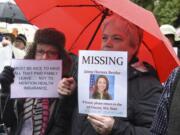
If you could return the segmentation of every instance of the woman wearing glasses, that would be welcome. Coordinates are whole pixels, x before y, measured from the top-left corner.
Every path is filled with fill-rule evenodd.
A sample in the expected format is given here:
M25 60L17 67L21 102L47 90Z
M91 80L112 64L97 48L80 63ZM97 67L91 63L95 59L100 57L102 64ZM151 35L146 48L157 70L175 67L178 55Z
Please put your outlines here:
M37 99L28 98L24 99L16 100L15 101L14 107L15 106L14 110L16 118L16 121L13 121L13 127L11 127L11 130L10 134L17 135L43 135L50 134L54 135L60 132L58 127L61 126L61 123L55 125L54 122L55 122L57 117L58 117L60 105L60 100L56 99ZM35 34L34 41L33 43L27 51L27 56L26 54L25 59L46 60L54 60L61 59L63 62L63 74L61 75L66 76L71 75L72 63L71 57L68 54L65 49L65 35L61 32L53 28L47 28L43 29L39 29ZM6 77L7 73L12 79L13 72L6 71L2 73L4 73ZM11 83L13 82L12 80Z

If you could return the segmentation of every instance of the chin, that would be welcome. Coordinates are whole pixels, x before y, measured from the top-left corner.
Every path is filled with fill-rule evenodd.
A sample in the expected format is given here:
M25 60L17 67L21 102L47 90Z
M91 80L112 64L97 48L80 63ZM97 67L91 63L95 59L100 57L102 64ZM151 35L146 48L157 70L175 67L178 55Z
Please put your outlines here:
M102 50L107 51L113 51L113 49L108 47L103 47Z

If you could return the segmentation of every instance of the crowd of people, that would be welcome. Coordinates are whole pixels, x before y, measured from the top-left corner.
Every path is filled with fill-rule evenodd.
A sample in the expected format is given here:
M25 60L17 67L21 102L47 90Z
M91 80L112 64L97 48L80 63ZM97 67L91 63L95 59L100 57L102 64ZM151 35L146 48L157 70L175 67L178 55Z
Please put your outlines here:
M16 36L12 33L8 32L6 33L0 33L0 37L1 41L0 42L0 48L3 49L3 48L8 46L12 48L12 52L13 58L18 58L16 59L23 58L25 55L26 51L25 49L27 44L27 40L25 35L23 34L19 34Z
M161 84L155 69L150 64L139 61L137 56L143 37L143 32L140 28L116 14L113 14L107 17L103 22L101 31L102 33L101 50L106 51L128 51L128 75L127 116L126 118L107 116L92 114L80 114L78 108L78 93L78 79L78 58L79 57L65 50L66 38L64 33L54 28L46 28L37 30L32 44L28 46L26 37L22 34L5 33L1 34L1 42L2 48L8 46L12 46L12 58L30 59L39 60L57 60L61 59L63 62L62 78L57 85L57 90L59 94L59 98L36 98L10 99L10 90L15 76L13 67L5 66L3 71L0 74L1 93L0 100L0 134L3 133L6 135L176 135L180 133L178 125L179 115L180 110L178 98L180 67L177 67L172 73L164 84ZM108 100L112 100L111 96L108 92L109 82L107 77L101 74L96 80L94 92L92 95L92 99ZM175 36L176 30L166 25L160 27L161 31L170 41L173 47L180 47L175 41ZM171 30L168 34L167 26Z

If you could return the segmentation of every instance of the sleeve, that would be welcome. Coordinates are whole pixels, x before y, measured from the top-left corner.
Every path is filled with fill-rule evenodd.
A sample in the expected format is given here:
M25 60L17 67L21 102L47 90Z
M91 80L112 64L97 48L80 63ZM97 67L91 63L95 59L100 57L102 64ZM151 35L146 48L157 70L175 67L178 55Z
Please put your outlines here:
M178 79L175 79L180 77L178 77L180 72L180 68L179 67L175 69L170 75L164 86L164 90L162 95L161 95L160 99L156 112L151 128L151 131L152 135L166 135L166 134L168 123L169 115L168 117L169 113L170 104L172 97L172 96L174 92L174 87L176 86Z
M163 134L164 135L166 134L167 124L168 111L167 109L169 104L166 91L165 91L161 97L158 105L154 119L152 125L151 129L152 135L159 135Z
M131 85L133 86L129 86L134 90L133 95L128 95L128 97L129 99L129 96L133 96L133 100L135 100L131 103L128 103L128 118L123 119L121 118L115 118L115 122L113 127L111 135L150 135L150 129L153 119L158 101L159 101L159 98L162 91L162 87L159 81L153 77L142 77L141 79L137 80L138 82L134 83L138 86Z
M3 71L1 72L0 77L0 83L6 83L10 84L14 82L14 76L15 78L13 71L14 73L14 69L13 68L9 66L5 66Z
M9 66L5 66L3 71L1 72L0 77L1 89L2 93L8 93L9 95L10 91L10 87L11 83L15 82L14 81L14 76L15 78L13 71L15 70L13 68Z
M77 104L77 87L76 89L72 96L62 96L60 95L56 108L56 111L54 117L54 121L52 127L48 132L48 135L69 135L71 130L70 131L72 120L72 116L74 109ZM70 55L73 60L72 70L69 73L69 75L73 77L77 84L78 74L77 75L78 68L78 57L75 55L71 53L70 54Z

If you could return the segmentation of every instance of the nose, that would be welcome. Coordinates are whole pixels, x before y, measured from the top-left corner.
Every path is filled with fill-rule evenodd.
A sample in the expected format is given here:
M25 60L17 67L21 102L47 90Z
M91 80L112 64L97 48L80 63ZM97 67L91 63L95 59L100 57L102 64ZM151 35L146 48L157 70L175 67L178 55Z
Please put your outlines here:
M47 53L44 53L42 56L42 60L47 60L49 58Z
M108 39L105 44L106 47L112 48L113 46L113 44L111 38L108 38Z

